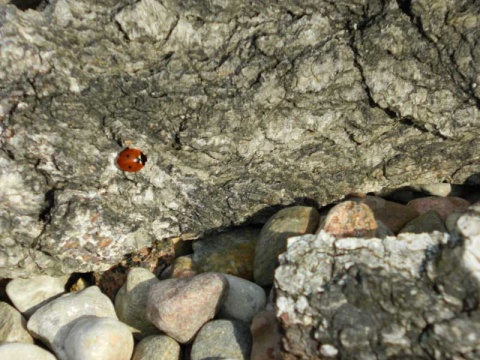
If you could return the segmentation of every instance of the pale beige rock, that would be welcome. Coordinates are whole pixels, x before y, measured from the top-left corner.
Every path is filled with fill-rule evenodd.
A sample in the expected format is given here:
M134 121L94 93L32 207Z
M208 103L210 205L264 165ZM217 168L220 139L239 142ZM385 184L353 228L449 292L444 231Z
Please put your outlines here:
M54 355L38 346L33 344L21 343L0 343L0 359L34 360L56 360L56 357Z
M115 319L107 317L100 318L95 316L85 316L76 322L65 339L64 344L64 351L67 357L61 357L67 360L91 360L95 359L108 360L130 360L133 352L134 344L132 335L127 325Z
M153 360L157 359L166 360L180 360L181 350L180 346L175 340L168 336L164 335L153 335L143 339L136 345L132 360Z
M99 288L95 286L91 286L82 291L65 295L50 302L39 309L32 315L27 323L27 328L34 337L41 340L46 345L51 348L60 359L65 359L66 355L63 349L64 341L76 321L85 316L92 315L100 317L109 317L117 319L113 304L108 297L100 292Z
M4 302L0 302L0 341L10 342L33 343L33 338L28 332L26 328L26 320L18 310L14 308L10 305Z
M20 278L14 279L7 284L6 291L14 306L28 318L40 307L49 301L64 293L66 284L69 278L69 275L58 277L53 277L45 275L41 275L33 278L25 279Z

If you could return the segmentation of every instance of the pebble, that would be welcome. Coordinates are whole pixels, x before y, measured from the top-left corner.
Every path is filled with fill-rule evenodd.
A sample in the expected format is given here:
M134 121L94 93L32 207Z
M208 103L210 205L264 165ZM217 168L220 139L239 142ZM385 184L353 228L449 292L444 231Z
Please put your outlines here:
M280 327L274 310L269 310L267 311L262 311L255 316L250 327L253 341L252 346L251 360L281 360L281 340Z
M357 200L362 203L368 205L373 212L376 220L380 220L391 230L395 233L398 233L404 225L419 215L419 214L416 210L408 206L385 200L382 198L374 196L366 196Z
M53 300L36 311L30 318L27 323L27 328L31 334L52 349L59 358L65 359L66 355L63 349L64 341L75 322L84 316L89 315L93 315L101 317L108 317L117 318L113 304L107 296L101 293L97 286L91 286L82 291L68 294Z
M127 325L113 318L106 317L86 316L75 322L64 342L65 359L72 360L91 360L95 359L108 360L130 360L133 352L134 343L132 335Z
M442 219L444 220L451 214L455 212L461 212L467 209L470 204L467 200L461 198L455 197L439 197L432 196L416 199L411 201L406 205L409 207L416 210L419 214L423 214L431 210L436 210Z
M13 304L24 316L29 317L40 307L49 301L65 293L65 286L70 276L54 277L42 275L29 279L24 279L20 278L14 279L7 284L6 291L9 298Z
M156 327L180 343L187 343L192 341L196 333L206 322L214 317L224 300L228 290L228 282L222 274L214 273L204 273L189 278L169 279L161 281L151 287L148 295L147 308L147 317Z
M193 343L191 351L191 360L222 359L249 360L251 351L252 341L251 333L248 325L240 321L230 320L215 320L205 324L199 332Z
M254 316L265 307L266 299L265 291L259 286L254 283L235 276L228 275L224 275L229 284L228 292L225 300L218 314L218 317L224 319L235 319L250 324Z
M399 233L430 233L436 231L447 233L448 231L443 220L440 216L436 210L432 210L425 213L414 219L408 223L401 229Z
M273 284L274 271L278 264L278 256L286 250L287 240L289 237L311 233L314 233L317 229L319 221L319 214L317 210L311 207L301 206L293 206L279 211L271 217L263 227L261 231L259 240L255 249L254 270L254 275L255 283L261 286L269 286Z
M134 333L134 337L138 340L150 335L158 334L159 330L147 319L146 308L149 289L160 281L149 271L143 268L132 268L128 273L126 282L118 292L115 301L115 310L119 319L130 326L135 329Z
M194 261L200 268L204 272L217 272L234 275L249 280L253 280L253 264L255 253L255 248L260 234L260 230L255 228L240 228L213 236L202 240L193 241Z
M173 339L171 337L164 335L152 335L141 340L136 347L133 355L132 360L152 360L156 359L167 360L180 360L181 350L180 345Z
M344 201L334 206L328 213L323 224L322 229L337 238L355 237L368 238L374 237L378 229L378 226L372 211L366 204L352 201ZM318 233L321 229L319 228Z
M29 333L26 328L26 320L19 311L7 303L3 302L0 302L0 342L4 341L7 342L12 342L33 343L33 338Z
M27 343L0 343L0 359L6 359L29 360L56 360L55 356L49 352L36 345Z
M175 278L190 277L201 273L199 268L194 261L192 255L185 255L187 256L182 256L175 259L172 266L170 277Z

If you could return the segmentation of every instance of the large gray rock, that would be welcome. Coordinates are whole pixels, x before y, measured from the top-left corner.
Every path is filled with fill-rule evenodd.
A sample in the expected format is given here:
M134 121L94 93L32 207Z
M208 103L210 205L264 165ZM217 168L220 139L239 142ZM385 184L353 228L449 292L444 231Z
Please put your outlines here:
M328 0L267 2L224 1L220 2L137 1L123 0L78 1L52 0L25 11L3 1L0 6L0 37L3 41L0 59L0 229L0 278L108 269L132 251L172 236L195 237L211 230L271 216L264 208L302 203L323 205L342 198L350 192L369 192L410 183L479 182L479 119L480 79L478 3L449 0L332 2ZM114 166L115 155L127 145L140 148L149 158L144 170L126 175Z
M364 239L350 238L337 240L325 232L290 239L287 251L280 258L281 266L276 270L277 313L285 332L283 344L287 353L302 359L326 358L359 359L404 357L441 359L450 358L475 359L480 345L480 339L476 335L480 328L480 313L478 309L480 275L480 204L476 204L457 220L457 230L462 238L460 242L452 240L447 233L419 234L400 234L396 237Z

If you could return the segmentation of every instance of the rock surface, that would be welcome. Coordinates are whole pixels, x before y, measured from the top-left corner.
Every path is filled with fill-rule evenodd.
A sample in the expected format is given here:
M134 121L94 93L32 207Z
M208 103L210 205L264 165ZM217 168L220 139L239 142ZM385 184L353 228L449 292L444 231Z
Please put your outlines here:
M252 343L252 337L248 325L240 321L226 320L214 320L204 325L196 337L192 345L191 354L191 360L214 359L225 359L250 360L250 356Z
M70 330L82 317L91 315L101 317L109 317L117 319L114 307L110 300L106 295L102 294L96 286L91 286L82 291L65 295L50 302L39 309L31 316L27 323L27 328L34 337L39 339L53 350L58 358L63 359L67 358L64 347L64 342Z
M29 333L26 328L26 320L19 311L10 305L4 302L0 302L0 342L10 342L33 343L33 338Z
M265 291L261 287L254 283L235 276L224 274L229 284L227 295L217 315L219 318L226 319L240 320L248 324L250 324L254 316L262 310L264 309L266 301Z
M64 344L65 355L64 359L71 360L88 360L92 359L113 360L130 360L133 352L134 341L131 333L127 325L113 318L104 317L102 318L94 316L84 316L76 322L65 339Z
M141 0L134 2L127 0L75 1L51 0L34 10L0 2L0 38L4 40L0 62L0 225L0 277L30 276L41 273L55 275L80 271L105 270L122 259L124 255L169 237L194 236L271 216L271 207L303 203L321 206L340 199L352 192L370 192L411 183L479 183L479 129L480 70L477 40L480 36L477 3L450 0L333 2L328 0L304 2L192 2ZM144 170L126 175L114 166L115 155L126 146L140 148L149 158Z
M24 343L0 343L0 359L11 359L34 360L57 360L55 356L49 352L36 345Z
M255 250L254 269L254 279L257 284L261 286L270 286L273 282L273 278L275 269L278 265L278 256L285 251L288 238L294 236L307 233L314 233L317 229L319 221L319 216L318 212L315 208L303 206L295 206L283 209L274 214L263 227Z
M253 280L253 265L256 245L260 234L260 230L255 228L240 228L192 242L194 253L193 258L196 264L205 272L219 272L241 277L249 280Z
M169 337L165 335L153 335L143 339L139 342L135 348L135 351L133 355L132 360L149 360L157 358L164 360L180 360L181 351L180 346L176 341Z
M146 308L147 307L148 293L151 287L160 281L152 273L145 269L141 268L134 268L129 271L126 282L118 292L115 298L115 310L119 319L133 328L134 328L134 337L139 340L147 336L159 333L159 330L148 320Z
M65 293L65 287L69 277L70 276L52 277L44 275L26 279L14 279L8 283L6 290L7 294L14 305L18 309L27 317L31 316L37 309L49 301Z
M147 307L147 317L157 328L180 343L187 343L191 341L199 329L209 320L213 318L224 301L228 288L228 282L222 274L212 273L204 273L189 278L169 279L161 281L150 288L148 296Z
M283 344L288 356L304 359L325 358L359 359L404 357L413 358L474 358L480 343L480 339L474 335L479 328L478 296L480 265L479 258L480 204L472 207L457 220L457 229L463 240L454 246L448 233L418 234L403 233L395 237L364 239L349 238L337 239L324 232L290 239L287 252L280 257L281 266L276 270L277 314L285 330Z

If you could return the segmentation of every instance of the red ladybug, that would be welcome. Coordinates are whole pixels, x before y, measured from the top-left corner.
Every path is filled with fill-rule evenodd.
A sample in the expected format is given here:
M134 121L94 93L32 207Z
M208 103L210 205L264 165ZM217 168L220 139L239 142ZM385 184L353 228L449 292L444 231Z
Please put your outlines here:
M141 170L144 166L147 161L146 155L141 151L137 149L131 149L127 147L118 154L116 161L118 168L126 172L137 172Z

